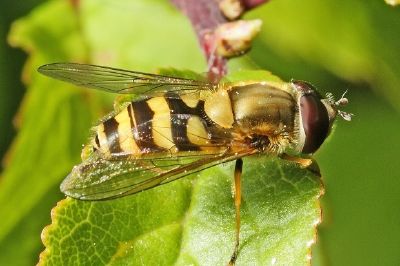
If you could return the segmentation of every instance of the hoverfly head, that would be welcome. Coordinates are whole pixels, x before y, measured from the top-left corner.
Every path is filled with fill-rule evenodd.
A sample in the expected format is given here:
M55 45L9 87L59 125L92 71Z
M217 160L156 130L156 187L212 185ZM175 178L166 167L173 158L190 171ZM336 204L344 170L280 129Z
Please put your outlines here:
M320 95L313 85L307 82L299 80L292 80L290 83L297 96L297 101L299 113L299 142L298 140L297 150L305 154L312 154L318 149L328 136L332 129L334 120L338 114L346 121L351 121L352 114L344 112L338 109L339 106L347 105L348 101L344 93L338 101L336 101L331 93L328 93L325 98Z

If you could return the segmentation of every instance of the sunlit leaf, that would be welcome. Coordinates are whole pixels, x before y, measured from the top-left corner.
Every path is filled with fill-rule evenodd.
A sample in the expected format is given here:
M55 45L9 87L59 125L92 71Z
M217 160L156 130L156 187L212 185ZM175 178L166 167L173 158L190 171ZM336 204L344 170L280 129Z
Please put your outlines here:
M60 1L45 5L29 16L13 24L10 41L13 45L17 45L28 51L36 51L38 46L43 47L42 52L33 54L23 74L24 80L32 84L26 94L17 119L21 125L18 135L8 153L6 168L1 177L0 196L0 214L2 218L0 230L0 253L7 252L7 257L16 256L18 261L22 258L17 247L21 245L28 249L35 245L38 250L40 242L37 236L40 232L40 227L49 220L46 216L47 211L40 206L49 206L49 199L61 198L61 194L54 195L54 188L59 182L61 177L69 171L70 165L79 159L80 146L85 140L92 118L87 106L80 93L69 86L36 75L36 66L48 60L54 60L56 53L63 61L72 58L71 51L78 58L83 47L80 39L74 32L77 28L77 22L72 15L72 11L65 2ZM15 236L19 234L18 228L28 228L23 226L25 221L31 229L23 244L19 243L13 249L9 248ZM35 218L31 212L33 208L41 210L43 215L33 222L28 220ZM61 11L64 15L63 22L56 25L52 23ZM48 40L57 40L63 37L65 42L60 46L60 41L52 43ZM33 258L23 258L29 261L34 262ZM53 197L45 197L51 191ZM46 31L42 28L46 24Z

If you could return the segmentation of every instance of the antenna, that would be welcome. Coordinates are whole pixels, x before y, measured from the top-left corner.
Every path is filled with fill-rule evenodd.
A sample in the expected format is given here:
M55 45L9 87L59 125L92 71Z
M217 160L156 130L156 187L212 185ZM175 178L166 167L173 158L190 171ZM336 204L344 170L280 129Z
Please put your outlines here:
M344 96L347 94L348 90L346 90L342 95L339 100L335 101L334 97L332 93L326 93L326 97L328 101L331 105L335 107L344 106L348 104L349 102L349 100ZM352 116L354 116L354 114L342 111L336 108L339 115L346 121L350 121L352 120Z

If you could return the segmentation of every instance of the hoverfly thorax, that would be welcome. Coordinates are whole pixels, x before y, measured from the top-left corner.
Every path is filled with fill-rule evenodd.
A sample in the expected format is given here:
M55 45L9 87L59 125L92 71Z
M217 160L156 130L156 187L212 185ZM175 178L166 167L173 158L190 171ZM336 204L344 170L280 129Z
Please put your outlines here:
M290 83L297 96L297 102L299 110L299 140L297 148L298 151L305 154L311 154L317 151L321 145L328 136L332 128L334 120L338 114L347 121L351 121L351 114L343 112L337 109L337 106L347 104L347 99L342 96L340 100L335 102L331 93L327 94L327 98L323 98L311 84L304 81L294 80Z

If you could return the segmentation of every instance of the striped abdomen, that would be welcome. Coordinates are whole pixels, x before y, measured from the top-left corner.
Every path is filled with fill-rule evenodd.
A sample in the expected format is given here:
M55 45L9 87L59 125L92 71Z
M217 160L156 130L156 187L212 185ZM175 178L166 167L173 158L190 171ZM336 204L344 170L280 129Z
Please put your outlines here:
M104 154L139 155L145 153L164 151L174 152L187 151L205 150L213 140L214 135L212 123L205 113L204 108L204 101L200 100L193 95L185 101L175 95L161 97L155 97L143 100L131 102L130 104L115 116L108 119L98 126L94 146Z

